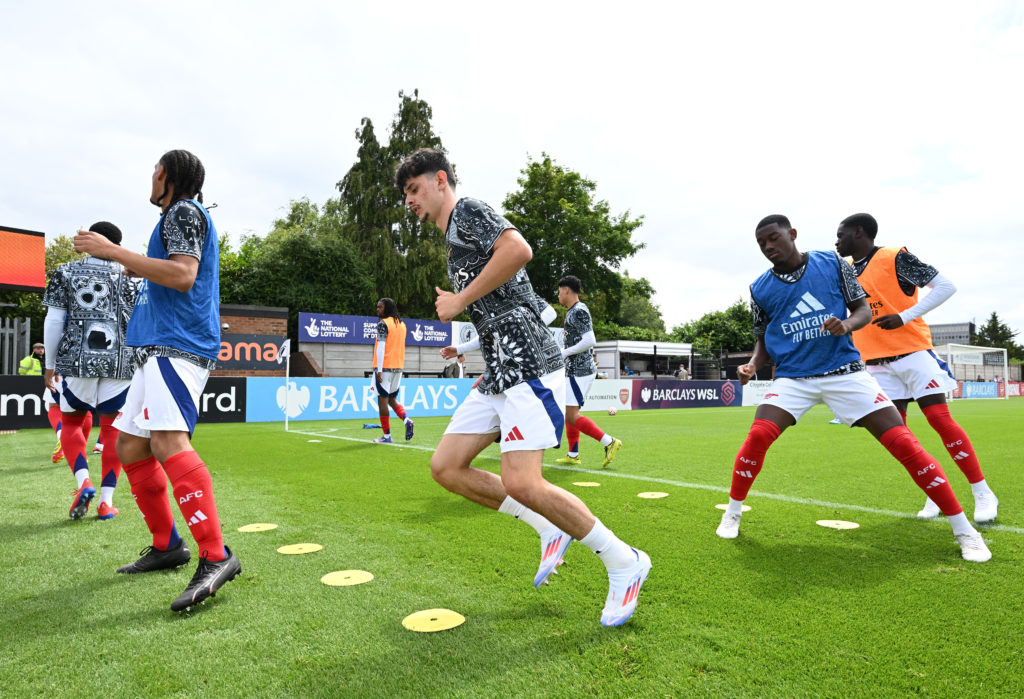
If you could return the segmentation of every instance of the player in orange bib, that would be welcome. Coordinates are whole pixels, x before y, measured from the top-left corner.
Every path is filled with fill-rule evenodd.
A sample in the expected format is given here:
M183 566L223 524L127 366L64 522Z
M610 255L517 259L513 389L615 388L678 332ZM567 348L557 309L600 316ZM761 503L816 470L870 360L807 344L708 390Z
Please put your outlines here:
M414 423L397 399L404 363L407 329L405 323L398 317L395 301L386 297L378 300L376 309L380 321L377 327L377 337L374 348L373 379L375 389L378 395L379 415L383 432L383 436L373 441L377 443L392 443L390 430L389 406L405 424L405 440L410 440L414 433Z
M841 256L851 257L858 280L867 293L872 315L872 323L853 333L853 340L870 372L893 402L906 423L908 402L915 399L931 426L940 435L947 450L971 485L975 501L974 521L989 522L997 517L998 500L986 482L975 451L965 431L950 415L945 393L957 386L948 367L934 352L929 327L921 317L956 293L956 287L933 267L922 262L905 248L875 246L878 224L870 214L861 213L849 216L841 222L837 232L836 250ZM928 518L940 515L938 506L929 498L917 517ZM918 288L930 287L930 293L919 300Z

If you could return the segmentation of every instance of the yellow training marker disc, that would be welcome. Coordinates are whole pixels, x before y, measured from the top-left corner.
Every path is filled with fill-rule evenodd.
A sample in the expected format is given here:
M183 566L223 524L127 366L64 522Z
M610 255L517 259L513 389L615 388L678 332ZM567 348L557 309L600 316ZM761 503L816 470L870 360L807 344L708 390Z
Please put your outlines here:
M590 482L585 481L581 482L574 482L573 485L583 487L600 487L600 484L596 482Z
M658 499L668 497L668 493L662 492L642 492L638 493L638 497L646 499Z
M238 528L237 531L246 533L253 532L259 532L272 530L277 528L279 525L272 523L252 523Z
M371 581L375 577L370 572L359 570L343 570L326 574L321 578L321 582L326 585L333 586L349 586L361 584Z
M407 629L418 632L435 632L450 629L460 625L465 622L465 617L458 613L447 609L431 609L417 612L410 615L403 619L402 624Z
M728 504L718 504L714 507L721 510L727 510ZM744 512L750 511L752 507L745 505L741 505L741 511Z
M839 520L819 520L815 522L820 526L837 529L837 530L854 529L859 528L859 524L854 522Z
M284 554L289 555L304 554L321 550L323 546L319 544L311 543L298 543L300 544L295 544L283 546L277 549L278 552Z

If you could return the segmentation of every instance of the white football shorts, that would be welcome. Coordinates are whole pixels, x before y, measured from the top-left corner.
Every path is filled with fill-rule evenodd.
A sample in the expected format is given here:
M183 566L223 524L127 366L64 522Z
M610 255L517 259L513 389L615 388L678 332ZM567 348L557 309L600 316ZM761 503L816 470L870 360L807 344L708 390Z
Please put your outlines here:
M529 380L512 387L503 393L488 395L473 389L467 398L456 410L444 434L497 434L501 452L539 450L559 446L564 426L565 384L564 370L560 369L536 379Z
M387 370L381 371L381 380L377 381L375 372L371 378L374 387L378 395L382 397L394 397L398 395L402 374L401 370Z
M125 401L130 381L125 379L98 378L64 377L62 383L57 385L60 391L60 408L62 412L89 411L95 410L102 415L114 414L120 411Z
M133 375L121 413L114 423L114 427L123 432L148 439L153 431L173 431L193 433L198 418L199 400L209 375L208 370L181 359L164 357L150 357Z
M596 377L596 373L578 377L567 376L566 401L566 406L577 406L582 408L589 391L591 385Z
M890 363L878 365L868 365L867 369L877 381L887 395L893 400L914 399L930 395L946 393L956 388L957 383L953 377L947 364L936 355L933 350L922 350L908 355Z
M834 376L798 379L782 377L774 379L759 405L773 405L790 413L797 422L812 406L825 403L846 426L852 426L863 417L884 407L893 407L893 403L882 390L877 381L865 370Z

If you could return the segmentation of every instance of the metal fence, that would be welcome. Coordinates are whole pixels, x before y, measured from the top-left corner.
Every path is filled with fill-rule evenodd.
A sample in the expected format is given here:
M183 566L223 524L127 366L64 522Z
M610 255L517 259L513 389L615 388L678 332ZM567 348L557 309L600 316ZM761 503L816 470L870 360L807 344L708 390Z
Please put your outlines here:
M0 374L17 374L19 361L30 353L30 342L31 320L27 318L5 318L0 318Z

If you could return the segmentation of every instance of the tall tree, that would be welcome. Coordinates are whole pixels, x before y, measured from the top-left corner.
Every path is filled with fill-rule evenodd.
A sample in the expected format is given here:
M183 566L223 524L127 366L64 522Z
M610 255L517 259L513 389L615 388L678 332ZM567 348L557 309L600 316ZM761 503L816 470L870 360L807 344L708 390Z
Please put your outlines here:
M359 146L356 162L337 185L340 195L340 204L348 214L342 229L343 235L357 245L372 272L375 295L393 297L404 315L430 317L435 313L433 305L433 287L445 280L445 257L443 240L431 223L426 229L404 206L403 197L393 184L395 170L404 157L421 147L442 147L441 140L433 132L430 122L432 110L415 90L411 96L399 91L400 105L391 125L390 139L386 147L378 141L371 120L364 118L356 135Z
M581 280L584 290L594 298L603 295L603 308L598 309L604 317L615 318L620 314L624 280L616 270L622 261L642 249L643 245L632 242L631 235L642 224L643 216L631 220L628 211L618 216L611 216L608 202L593 200L596 184L575 172L558 165L545 153L541 161L529 161L518 181L520 190L507 196L503 203L507 217L533 247L534 256L527 269L535 288L542 296L549 297L555 293L558 279L571 273Z
M994 310L985 324L978 329L973 344L986 347L1006 348L1008 358L1024 359L1024 348L1013 340L1019 333L1013 330L999 319L997 314Z
M751 350L754 345L754 339L752 325L752 316L749 304L741 299L724 311L716 311L704 314L700 319L673 328L669 338L674 341L691 343L696 351L714 353L720 350L734 352Z

